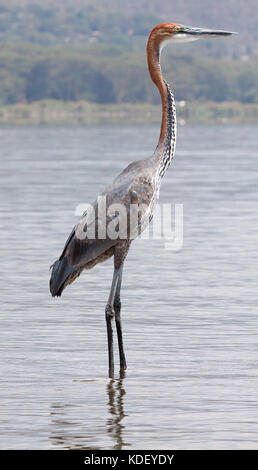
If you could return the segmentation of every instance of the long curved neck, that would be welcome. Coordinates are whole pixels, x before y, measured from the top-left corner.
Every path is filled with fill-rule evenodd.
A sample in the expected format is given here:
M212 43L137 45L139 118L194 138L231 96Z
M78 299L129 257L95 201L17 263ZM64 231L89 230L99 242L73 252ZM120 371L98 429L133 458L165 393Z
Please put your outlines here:
M160 44L151 37L150 35L147 46L147 56L149 71L152 80L157 87L160 93L162 105L162 119L159 140L156 153L159 165L159 173L162 178L164 174L174 156L176 140L176 110L174 96L167 82L163 79L160 64Z

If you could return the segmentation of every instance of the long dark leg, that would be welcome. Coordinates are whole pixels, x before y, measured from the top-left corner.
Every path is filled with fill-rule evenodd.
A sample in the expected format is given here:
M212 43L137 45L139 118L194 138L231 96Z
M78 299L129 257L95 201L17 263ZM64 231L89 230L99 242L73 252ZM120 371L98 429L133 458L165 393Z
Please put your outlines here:
M113 341L113 333L112 324L115 313L114 305L117 288L119 280L122 270L122 266L118 267L120 268L115 268L109 297L108 302L106 306L105 313L107 329L108 345L109 370L109 377L113 378L114 372L114 364Z
M120 371L126 370L127 366L126 364L126 360L124 352L123 343L122 330L121 317L120 313L121 311L121 307L120 294L122 278L122 268L121 271L117 285L116 295L115 296L114 303L115 317L117 333L118 343L119 348L120 366ZM123 268L123 265L120 267Z

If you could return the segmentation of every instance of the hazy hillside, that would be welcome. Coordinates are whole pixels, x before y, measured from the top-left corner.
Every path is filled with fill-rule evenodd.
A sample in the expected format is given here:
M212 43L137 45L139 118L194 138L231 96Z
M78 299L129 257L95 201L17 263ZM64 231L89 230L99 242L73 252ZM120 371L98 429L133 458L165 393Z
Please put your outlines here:
M176 99L190 101L236 101L244 103L258 103L257 85L258 73L255 33L257 25L256 0L219 0L207 2L207 0L44 0L0 0L0 105L38 101L48 99L68 101L85 100L96 103L147 103L151 105L161 102L150 80L146 65L145 47L148 34L154 25L163 21L175 21L191 25L239 31L239 36L209 40L167 48L162 57L162 67L168 79L175 87Z
M152 26L161 21L176 21L186 24L226 29L237 31L241 34L233 41L205 41L197 48L192 48L194 54L203 54L215 57L228 56L237 58L254 53L256 49L255 38L257 27L257 0L219 0L207 2L207 0L109 0L43 0L0 0L0 42L21 41L27 41L41 44L98 42L123 44L128 46L145 42L148 33Z

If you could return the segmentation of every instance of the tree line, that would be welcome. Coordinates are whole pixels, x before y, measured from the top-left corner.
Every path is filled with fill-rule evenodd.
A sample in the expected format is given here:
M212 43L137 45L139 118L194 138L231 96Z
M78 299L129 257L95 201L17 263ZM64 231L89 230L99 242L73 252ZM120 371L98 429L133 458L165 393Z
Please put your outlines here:
M0 101L1 105L23 102L32 102L44 99L53 99L67 101L85 100L98 103L128 103L143 102L155 104L159 102L159 97L152 84L147 69L144 46L136 49L123 46L116 46L100 44L78 46L58 45L45 47L26 43L2 44L0 51ZM254 60L248 59L244 61L228 59L220 60L190 56L181 50L177 52L164 51L162 61L164 74L175 90L176 99L191 101L198 100L205 101L209 100L217 102L228 101L239 101L245 103L251 103L258 102L257 81L257 67Z

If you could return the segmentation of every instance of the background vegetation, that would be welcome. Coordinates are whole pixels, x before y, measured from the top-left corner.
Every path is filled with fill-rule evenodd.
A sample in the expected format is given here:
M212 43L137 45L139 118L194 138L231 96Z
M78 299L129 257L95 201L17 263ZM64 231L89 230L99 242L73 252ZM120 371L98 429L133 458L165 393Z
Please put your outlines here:
M145 56L145 50L129 49L119 46L97 44L89 46L50 46L46 47L37 45L16 43L2 46L0 50L0 104L11 104L19 102L32 102L47 98L52 99L69 101L86 100L98 103L128 103L143 102L155 104L160 102L158 95L154 90L147 71ZM241 61L225 58L220 60L190 56L185 49L180 53L165 51L162 60L164 73L170 82L174 84L177 100L210 100L218 102L226 101L239 101L245 103L253 103L258 102L258 96L257 83L258 79L257 66L253 60Z
M165 20L178 21L182 23L240 31L239 37L201 41L197 44L182 45L165 50L162 58L163 70L170 83L174 85L176 100L196 101L200 102L211 101L219 103L229 101L251 104L258 103L257 81L258 77L257 45L255 33L257 27L256 4L253 0L219 0L209 3L205 0L174 0L172 9L170 0L132 0L128 2L117 0L59 0L42 2L35 0L0 0L0 105L12 105L18 103L30 103L42 100L85 101L104 104L145 103L149 105L159 104L159 97L150 80L146 67L145 48L148 33L155 24Z

